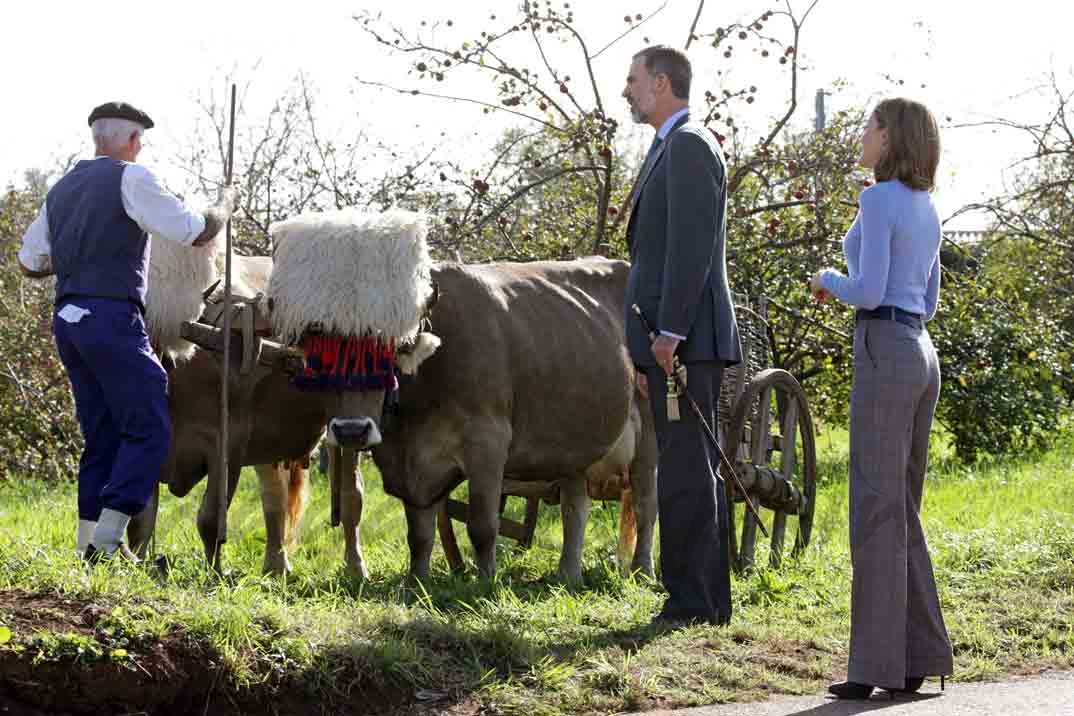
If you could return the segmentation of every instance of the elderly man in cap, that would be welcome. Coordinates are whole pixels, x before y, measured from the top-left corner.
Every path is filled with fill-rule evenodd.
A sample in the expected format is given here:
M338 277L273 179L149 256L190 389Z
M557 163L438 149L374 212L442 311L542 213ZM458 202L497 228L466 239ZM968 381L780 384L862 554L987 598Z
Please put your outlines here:
M142 133L155 125L148 115L124 102L113 102L96 107L88 117L97 156L80 162L51 188L39 213L26 232L18 256L21 272L32 279L56 274L54 335L58 351L71 383L84 442L78 477L78 550L90 563L117 554L134 559L122 540L129 520L146 506L168 453L170 436L166 373L150 347L143 318L149 253L148 233L186 245L204 245L227 224L238 198L233 187L223 187L217 204L203 213L193 212L163 187L150 169L134 163L141 149Z

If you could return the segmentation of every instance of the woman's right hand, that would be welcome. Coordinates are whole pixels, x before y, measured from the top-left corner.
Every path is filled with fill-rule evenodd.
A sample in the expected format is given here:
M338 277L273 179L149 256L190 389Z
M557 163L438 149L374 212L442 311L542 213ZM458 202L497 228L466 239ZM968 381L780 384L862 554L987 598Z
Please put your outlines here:
M811 279L809 283L810 290L815 300L822 303L831 298L831 293L823 287L821 279L824 270L817 272Z

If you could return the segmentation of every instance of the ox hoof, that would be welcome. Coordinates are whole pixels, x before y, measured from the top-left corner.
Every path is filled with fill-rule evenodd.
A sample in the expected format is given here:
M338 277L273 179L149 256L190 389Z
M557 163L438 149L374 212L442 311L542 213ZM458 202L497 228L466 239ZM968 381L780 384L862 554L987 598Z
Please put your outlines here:
M406 578L406 584L411 585L416 585L420 583L424 583L429 581L430 574L428 570L424 570L422 571L408 571Z
M652 565L641 565L633 564L630 569L629 576L636 579L640 579L651 582L656 580L655 572Z
M428 571L420 572L408 571L402 585L403 593L405 600L409 603L420 598L427 593L427 586L430 582L430 576Z
M573 588L583 587L584 582L580 568L578 571L561 569L557 570L556 577L559 582Z
M240 583L242 576L240 573L230 568L226 568L215 572L217 582L228 587L236 587Z
M430 592L431 583L428 575L421 576L413 573L408 573L401 586L401 594L403 602L408 605L418 604L424 601L432 599Z
M279 577L291 574L293 569L288 557L284 556L277 559L266 559L263 564L262 574L270 576Z
M364 563L356 565L348 563L345 568L345 574L348 578L359 581L366 581L369 577L369 573Z

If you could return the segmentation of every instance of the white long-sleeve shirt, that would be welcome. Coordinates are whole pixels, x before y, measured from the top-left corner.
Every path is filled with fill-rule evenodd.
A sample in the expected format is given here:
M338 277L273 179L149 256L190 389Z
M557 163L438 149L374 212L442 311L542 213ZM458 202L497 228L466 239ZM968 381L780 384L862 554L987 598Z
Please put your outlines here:
M205 221L202 214L190 210L173 194L165 189L152 171L141 165L131 163L124 169L121 181L122 202L127 215L148 233L188 246L204 231ZM24 235L18 255L19 262L27 269L37 272L51 270L51 240L47 215L47 202L45 202Z

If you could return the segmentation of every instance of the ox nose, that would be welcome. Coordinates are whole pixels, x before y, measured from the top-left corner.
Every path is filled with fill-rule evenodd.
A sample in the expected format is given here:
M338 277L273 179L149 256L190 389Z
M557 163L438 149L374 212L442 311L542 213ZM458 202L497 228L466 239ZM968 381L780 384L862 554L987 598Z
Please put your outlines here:
M363 418L334 418L329 422L328 438L331 443L342 447L361 450L369 448L380 444L382 440L380 432L374 420L369 417Z

